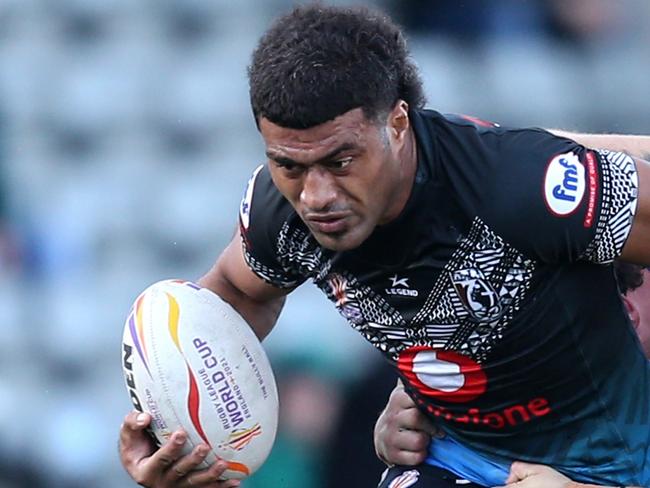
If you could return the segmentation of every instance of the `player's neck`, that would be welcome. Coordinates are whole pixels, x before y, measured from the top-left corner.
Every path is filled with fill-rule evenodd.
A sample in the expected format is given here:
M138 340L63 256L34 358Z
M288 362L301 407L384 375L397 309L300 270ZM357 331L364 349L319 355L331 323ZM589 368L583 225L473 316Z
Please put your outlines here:
M401 163L401 170L399 176L399 180L394 196L391 200L394 202L391 206L390 210L386 213L386 217L381 223L382 226L396 219L402 212L406 206L413 190L417 168L417 145L414 130L409 126L407 138L398 157Z

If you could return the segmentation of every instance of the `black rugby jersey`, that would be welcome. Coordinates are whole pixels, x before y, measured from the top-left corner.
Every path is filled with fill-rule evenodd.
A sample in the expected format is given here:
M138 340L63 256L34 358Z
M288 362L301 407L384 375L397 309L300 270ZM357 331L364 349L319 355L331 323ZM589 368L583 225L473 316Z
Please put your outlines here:
M507 129L469 117L445 116L433 111L415 111L410 114L418 145L418 167L411 195L398 219L377 228L359 248L339 253L322 248L272 182L267 167L258 167L250 181L239 212L246 261L256 274L276 287L291 288L310 278L334 304L340 313L395 366L407 389L423 411L459 441L478 452L509 462L516 459L550 464L575 479L603 484L650 484L649 436L650 370L620 299L610 263L619 255L629 233L637 202L638 179L634 162L627 154L588 149L540 129Z

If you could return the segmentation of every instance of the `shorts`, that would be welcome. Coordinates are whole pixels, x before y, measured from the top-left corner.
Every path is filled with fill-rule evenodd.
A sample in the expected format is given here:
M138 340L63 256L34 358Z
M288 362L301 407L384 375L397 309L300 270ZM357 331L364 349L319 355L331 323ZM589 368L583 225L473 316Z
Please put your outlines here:
M482 486L462 479L447 470L425 464L421 464L416 466L394 466L386 470L383 475L378 488L485 488Z

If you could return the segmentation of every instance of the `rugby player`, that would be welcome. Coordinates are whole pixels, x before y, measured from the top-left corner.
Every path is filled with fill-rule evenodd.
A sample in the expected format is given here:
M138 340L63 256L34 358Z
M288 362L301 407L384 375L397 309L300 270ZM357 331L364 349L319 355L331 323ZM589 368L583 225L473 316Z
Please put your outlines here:
M378 457L391 467L383 476L380 488L388 486L397 478L411 471L410 478L414 477L411 466L423 463L427 458L429 442L439 442L435 450L444 451L447 444L442 431L437 430L433 423L420 411L410 397L406 394L402 385L398 383L390 396L387 404L376 423L374 431L374 443ZM631 323L639 339L639 344L646 358L650 358L650 345L647 340L650 335L650 271L644 270L639 266L618 262L615 266L617 280ZM520 482L515 487L524 488L565 488L571 480L548 467L517 462L511 466L508 478L509 483ZM459 451L458 447L452 444L449 455L461 455L478 470L485 461L470 451ZM414 488L425 486L429 468L424 464L422 475L418 474L419 484L413 483ZM589 486L574 482L572 487Z
M610 263L615 259L646 264L650 262L650 165L619 151L647 140L554 135L542 129L510 129L466 116L446 116L424 107L421 83L400 31L387 17L366 10L315 6L300 7L276 21L257 44L249 71L250 95L254 117L265 144L268 162L254 171L241 203L238 232L200 283L234 305L262 340L272 330L287 294L309 278L325 293L342 315L394 365L413 401L453 440L502 467L520 458L557 467L578 481L628 485L650 482L645 462L650 431L644 412L650 393L650 372L633 336L624 332L625 316ZM179 457L185 434L179 431L155 453L142 430L150 417L131 413L121 428L121 460L131 477L146 487L237 486L237 481L216 482L226 466L220 461L207 470L191 471L204 458L207 446L196 446L190 455ZM459 475L485 487L506 482L504 476L491 479L489 473L463 473ZM459 471L440 458L442 477Z

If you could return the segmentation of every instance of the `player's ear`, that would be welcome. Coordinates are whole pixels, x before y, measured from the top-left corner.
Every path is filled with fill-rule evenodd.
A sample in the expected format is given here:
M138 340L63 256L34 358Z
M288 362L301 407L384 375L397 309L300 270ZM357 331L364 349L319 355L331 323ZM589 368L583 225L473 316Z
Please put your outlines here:
M640 315L639 310L633 300L623 295L623 301L625 305L626 309L635 328L635 329L639 327L640 323Z
M397 140L402 140L405 136L410 125L408 113L409 108L408 103L400 99L396 103L389 115L388 120L388 127L392 137Z

